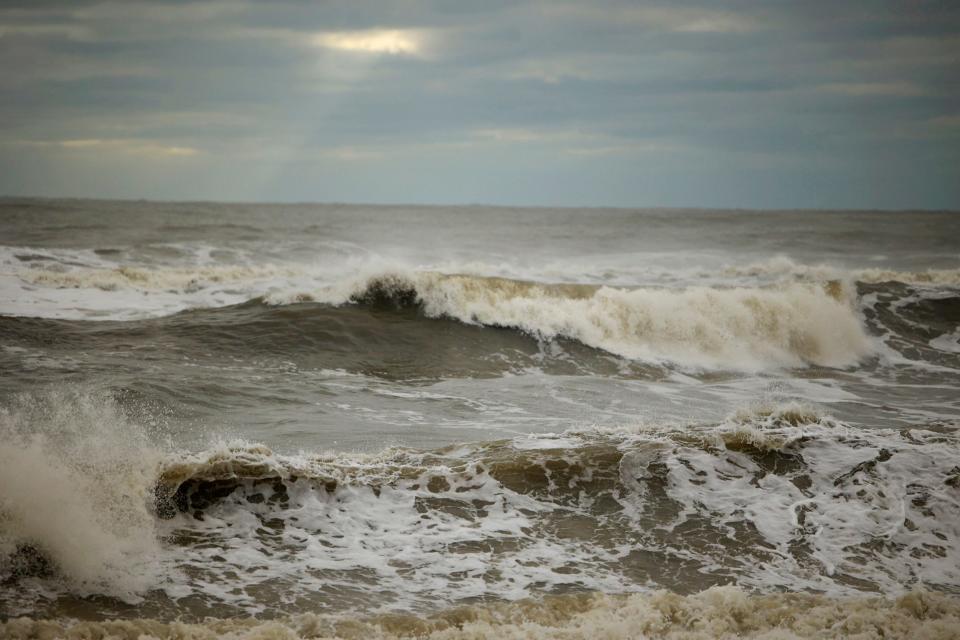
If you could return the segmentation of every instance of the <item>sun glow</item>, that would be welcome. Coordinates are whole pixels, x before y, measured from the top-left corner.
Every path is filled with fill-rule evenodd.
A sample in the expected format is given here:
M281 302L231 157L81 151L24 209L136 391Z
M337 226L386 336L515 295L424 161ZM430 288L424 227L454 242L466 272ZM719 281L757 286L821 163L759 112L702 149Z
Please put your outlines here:
M400 30L370 30L366 31L321 33L314 37L313 42L316 46L345 51L372 54L403 55L416 55L422 51L422 39L416 32Z

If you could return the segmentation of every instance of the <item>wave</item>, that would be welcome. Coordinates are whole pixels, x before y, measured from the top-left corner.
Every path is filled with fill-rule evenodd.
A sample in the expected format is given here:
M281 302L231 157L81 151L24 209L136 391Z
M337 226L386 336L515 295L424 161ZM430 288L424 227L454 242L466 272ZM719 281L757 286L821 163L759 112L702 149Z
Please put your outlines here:
M20 273L20 279L31 284L56 288L95 289L102 291L114 291L126 288L145 290L175 291L191 293L216 285L235 283L248 284L259 281L301 275L301 271L293 268L266 264L257 266L229 265L182 268L152 268L128 266L121 266L110 268L90 268L67 270L44 268L26 270Z
M779 288L749 288L627 289L588 285L556 285L497 278L441 274L434 272L388 272L347 281L312 292L270 294L264 299L272 305L311 301L329 304L393 302L398 305L418 304L427 317L446 317L470 324L515 328L548 341L561 336L630 359L652 362L671 362L695 368L756 370L768 368L816 365L836 367L851 366L871 352L870 342L846 293L838 286L794 284Z
M756 453L786 452L800 440L813 438L815 433L830 435L839 423L800 402L744 406L715 427L668 427L571 430L559 435L549 434L474 444L460 444L436 450L422 451L397 447L374 454L333 453L282 455L261 444L251 444L244 441L221 442L212 449L170 461L161 465L155 490L161 517L172 517L174 505L181 511L194 512L251 483L289 484L305 480L331 492L344 485L380 487L397 486L411 480L418 490L423 483L429 490L434 483L450 486L456 473L472 474L479 464L495 480L523 493L544 485L530 482L533 477L544 473L544 465L554 467L549 484L553 492L561 493L578 481L557 475L563 466L580 470L599 483L599 472L609 472L623 452L621 446L639 442L678 443L710 450L727 448ZM571 457L562 465L553 463L549 456L563 450L575 455L588 453L574 465ZM620 480L610 475L604 488L609 489Z
M25 283L52 288L75 288L114 291L129 289L144 291L179 291L188 293L226 283L257 285L269 281L270 288L285 281L324 280L331 290L354 286L357 280L367 278L372 271L394 271L400 276L422 271L449 274L468 274L481 278L510 281L542 280L526 270L479 262L446 262L434 268L417 268L362 254L342 254L337 262L311 264L237 264L174 266L118 264L100 259L114 250L82 251L0 247L0 259ZM670 271L615 269L621 286L627 286L626 281L651 279L673 283L708 281L712 286L725 282L748 286L762 284L784 284L798 281L823 284L834 281L855 284L899 283L908 285L950 287L960 286L960 268L928 269L909 271L880 268L845 268L827 264L802 264L786 256L777 256L764 261L705 270L674 269ZM554 264L544 269L549 277L595 287L610 278L611 270L593 268L585 262L573 269ZM577 284L552 286L566 297L578 289ZM208 259L215 248L205 246L194 258ZM17 268L25 264L30 268Z
M748 589L816 590L838 595L867 590L893 594L917 585L945 591L960 590L960 538L952 525L960 516L954 493L960 484L958 425L936 425L899 431L855 429L798 403L747 407L719 424L579 430L425 450L394 448L376 454L322 453L279 454L260 444L224 443L199 453L164 452L104 398L62 394L20 403L4 411L0 449L0 598L9 612L35 612L50 593L101 594L127 602L142 600L168 615L261 614L295 600L326 611L351 606L414 610L491 598L510 600L576 591L624 592L648 584L685 594L732 581Z
M516 603L466 606L426 616L398 614L360 618L307 614L273 620L241 619L211 619L198 623L180 622L171 623L142 618L97 622L68 622L22 618L0 623L0 634L13 640L51 636L68 640L96 637L136 640L145 637L176 639L223 637L252 640L259 638L398 639L403 638L482 640L508 638L585 640L599 637L612 639L653 637L674 640L697 638L835 638L860 637L953 639L960 624L960 599L919 589L893 600L876 597L842 598L800 593L752 595L737 587L725 586L686 596L664 591L626 595L589 594L560 596Z
M383 551L412 544L423 549L451 534L460 544L480 550L507 536L534 545L541 567L565 568L576 557L586 580L592 570L618 572L628 585L651 581L680 590L690 589L689 575L668 576L677 553L704 573L758 587L897 590L916 581L945 588L960 588L960 539L948 524L960 518L957 502L949 496L960 484L960 472L955 463L960 447L956 426L942 425L899 432L855 429L799 403L745 407L718 425L579 431L449 447L431 451L393 449L374 455L278 455L261 446L230 445L162 468L157 500L169 499L167 516L181 523L238 508L259 510L266 518L302 512L308 503L335 520L338 534L366 539L368 549L390 540ZM551 529L571 517L592 523L586 530L557 538ZM385 525L381 517L403 520L409 507L417 525ZM635 560L638 549L662 558L654 567ZM719 544L705 544L701 537L711 530ZM445 524L438 539L429 524ZM381 531L373 535L363 533L373 524ZM326 551L336 557L341 542ZM589 540L589 559L582 556Z
M874 284L891 282L912 285L922 285L955 287L960 285L960 269L929 269L914 271L907 271L877 268L864 268L846 269L827 264L811 265L798 263L784 255L767 260L743 265L730 265L720 270L720 276L737 278L772 278L824 282L833 280ZM701 276L711 276L716 274L703 272Z
M221 308L258 300L277 306L312 302L330 305L413 306L430 318L442 317L477 326L512 328L546 341L563 337L626 359L653 365L678 365L686 369L757 371L807 366L852 367L880 350L868 334L906 334L911 343L920 342L921 359L929 357L942 366L951 366L933 351L951 352L950 342L936 338L951 334L955 326L942 328L934 334L910 325L895 318L879 327L870 325L870 312L862 303L876 292L882 300L913 295L955 295L953 289L960 281L960 270L895 271L880 269L842 269L826 265L801 265L783 256L763 262L653 280L671 283L671 287L605 286L587 273L572 282L556 283L481 274L513 272L500 266L466 263L459 265L475 275L457 274L458 263L452 262L432 270L389 263L375 256L338 253L338 260L314 264L256 264L159 267L112 265L96 256L67 251L18 252L10 248L4 261L16 269L0 285L8 302L8 314L133 320L204 308ZM209 247L193 258L208 259L214 250Z
M519 281L433 275L421 279L407 278L365 280L332 296L329 290L318 291L319 303L306 293L284 293L231 306L192 310L161 318L108 322L71 321L0 316L0 336L10 345L44 354L54 342L62 348L103 353L117 352L147 333L163 336L163 356L171 361L194 359L199 345L225 357L288 362L302 370L335 369L379 379L423 381L457 378L494 378L537 370L549 375L594 375L622 378L661 379L677 368L697 375L725 371L773 371L793 366L887 366L936 367L940 372L958 369L955 331L960 318L960 297L944 291L921 292L902 285L859 285L856 294L842 285L822 287L797 283L784 288L748 289L644 290L612 289L587 285L548 285ZM479 307L483 316L466 315ZM23 366L34 366L22 355Z
M427 325L420 331L409 321L403 328L411 334L399 335L399 322L388 328L381 311L413 308L421 317L450 319L467 326L514 329L539 341L568 340L629 360L656 366L675 365L694 370L763 370L805 366L851 367L875 351L854 303L855 293L838 283L817 284L799 283L761 288L724 288L692 287L684 289L620 288L586 284L550 284L510 279L394 269L341 279L331 284L276 289L255 300L277 308L314 303L312 310L276 312L273 317L251 317L250 307L219 307L217 312L194 311L191 315L155 320L158 324L179 325L186 321L197 322L197 332L207 323L219 339L246 326L261 336L271 330L281 342L292 337L306 341L335 332L348 333L353 324L342 317L316 309L316 304L343 309L355 305L372 311L356 321L381 325L368 339L392 336L392 349L417 339L432 340L437 338ZM484 340L489 343L476 357L486 359L505 348L530 352L531 347L514 345L491 334L465 336L460 349ZM168 274L170 279L193 277L187 271ZM135 277L112 272L106 284L113 285L116 277ZM354 345L362 336L346 336ZM236 291L222 293L236 300Z

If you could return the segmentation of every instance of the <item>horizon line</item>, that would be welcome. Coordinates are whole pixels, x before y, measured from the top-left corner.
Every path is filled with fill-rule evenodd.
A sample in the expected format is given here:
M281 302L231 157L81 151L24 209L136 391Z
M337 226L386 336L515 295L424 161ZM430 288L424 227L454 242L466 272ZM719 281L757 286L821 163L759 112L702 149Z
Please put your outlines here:
M960 209L936 208L889 208L823 207L782 207L726 206L718 207L698 205L585 205L581 204L565 205L533 204L498 204L477 202L439 203L411 202L397 202L286 200L218 200L201 198L169 199L122 197L22 195L0 194L0 201L21 200L48 201L70 201L169 204L217 204L251 206L261 205L276 206L336 206L392 208L411 207L434 208L536 209L575 210L579 209L636 211L640 210L655 211L766 212L804 212L821 213L836 212L859 213L960 213Z

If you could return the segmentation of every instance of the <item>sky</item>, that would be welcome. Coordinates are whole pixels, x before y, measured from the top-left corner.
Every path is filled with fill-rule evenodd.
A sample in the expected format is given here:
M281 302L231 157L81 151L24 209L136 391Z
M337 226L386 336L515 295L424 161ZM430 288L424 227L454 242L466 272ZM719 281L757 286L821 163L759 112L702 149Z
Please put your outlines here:
M329 2L236 0L142 2L0 1L0 194L179 200L446 203L558 206L960 209L960 2L729 1L695 2L513 2L485 1Z

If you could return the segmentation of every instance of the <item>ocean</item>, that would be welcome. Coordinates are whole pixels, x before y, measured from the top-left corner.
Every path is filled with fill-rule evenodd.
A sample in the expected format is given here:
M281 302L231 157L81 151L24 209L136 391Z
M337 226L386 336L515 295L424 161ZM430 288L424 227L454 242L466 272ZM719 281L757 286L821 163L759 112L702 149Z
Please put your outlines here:
M0 205L0 638L179 638L412 637L467 638L960 637L960 214L948 212L763 211L125 202L7 198Z

